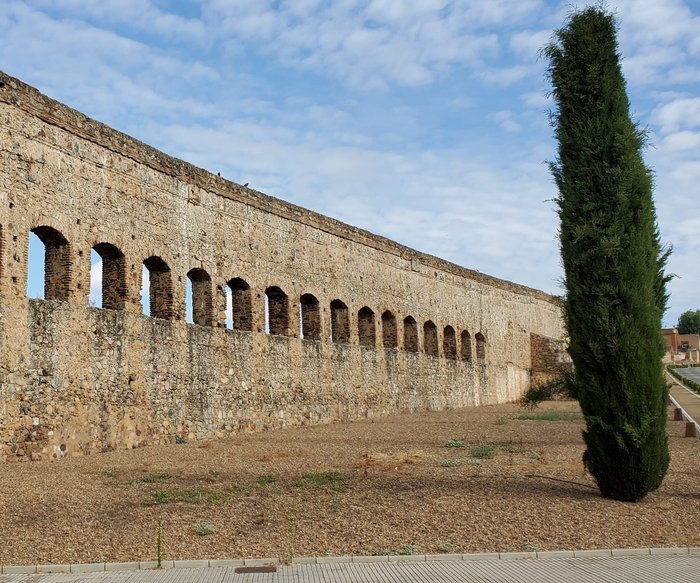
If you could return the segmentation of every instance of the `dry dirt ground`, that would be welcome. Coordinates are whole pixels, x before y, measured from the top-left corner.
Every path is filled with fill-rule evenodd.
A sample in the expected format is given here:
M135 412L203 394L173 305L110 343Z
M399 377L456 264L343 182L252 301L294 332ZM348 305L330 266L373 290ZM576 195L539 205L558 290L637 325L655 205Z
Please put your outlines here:
M213 442L160 446L57 461L0 465L0 563L9 564L155 560L158 523L162 523L162 559L316 556L321 555L503 551L628 547L700 546L700 440L683 437L684 423L668 421L672 463L662 488L635 505L602 499L582 467L582 423L575 402L549 402L535 410L535 416L549 415L551 419L518 419L525 411L513 405L411 414L359 422L245 435Z

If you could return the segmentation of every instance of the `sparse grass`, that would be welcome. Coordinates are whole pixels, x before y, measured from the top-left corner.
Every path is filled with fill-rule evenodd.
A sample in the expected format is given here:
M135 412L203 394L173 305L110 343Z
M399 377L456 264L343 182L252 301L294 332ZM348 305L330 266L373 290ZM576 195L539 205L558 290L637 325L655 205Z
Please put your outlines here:
M257 477L255 481L257 485L264 486L266 486L271 484L275 482L275 478L273 476L267 475L262 475Z
M193 529L196 534L200 536L204 536L211 535L215 534L217 531L216 527L212 524L208 522L204 521L200 521L193 525Z
M464 441L455 439L448 439L443 445L443 447L448 448L464 448L465 446Z
M180 490L159 490L152 493L152 497L155 502L159 504L173 503L178 502L194 504L213 504L225 500L233 492L231 489L223 490L213 490L203 487Z
M347 490L347 475L338 471L330 471L326 472L319 472L307 473L297 480L292 482L291 486L297 488L315 488L326 487L334 491L341 492Z
M501 416L503 417L499 417L495 422L496 425L504 425L512 418L509 416Z
M516 418L519 420L544 421L578 421L583 419L582 414L574 412L566 412L551 410L544 411L535 411L519 414Z
M128 483L133 485L136 484L151 484L164 482L169 480L173 477L170 473L155 473L142 476L129 480Z

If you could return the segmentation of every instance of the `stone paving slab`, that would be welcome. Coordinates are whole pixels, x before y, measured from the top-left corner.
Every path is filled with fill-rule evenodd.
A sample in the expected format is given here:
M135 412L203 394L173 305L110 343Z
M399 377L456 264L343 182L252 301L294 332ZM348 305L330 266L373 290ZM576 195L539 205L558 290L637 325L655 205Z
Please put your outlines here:
M690 553L688 549L678 549L685 554L671 555L660 553L650 554L650 549L646 549L646 555L611 556L612 551L605 557L550 559L493 559L489 560L413 561L354 563L296 564L278 567L275 573L236 573L237 566L182 569L176 566L165 570L112 571L85 573L32 573L0 575L0 583L239 583L402 583L408 581L416 583L451 583L455 581L470 583L504 582L533 583L689 583L700 580L700 555Z

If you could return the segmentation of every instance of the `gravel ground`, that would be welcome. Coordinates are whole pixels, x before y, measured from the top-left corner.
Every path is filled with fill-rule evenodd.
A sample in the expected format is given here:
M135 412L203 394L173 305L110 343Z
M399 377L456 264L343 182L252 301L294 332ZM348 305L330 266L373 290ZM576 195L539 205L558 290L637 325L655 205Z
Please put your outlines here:
M162 559L266 557L401 553L480 552L630 547L700 546L700 441L683 437L684 424L668 421L672 462L663 486L637 505L602 499L582 464L582 422L575 402L552 402L541 405L534 414L547 419L518 419L526 411L510 405L410 414L359 422L249 434L219 441L152 447L58 461L0 465L0 563L13 564L155 560L158 523L162 524Z

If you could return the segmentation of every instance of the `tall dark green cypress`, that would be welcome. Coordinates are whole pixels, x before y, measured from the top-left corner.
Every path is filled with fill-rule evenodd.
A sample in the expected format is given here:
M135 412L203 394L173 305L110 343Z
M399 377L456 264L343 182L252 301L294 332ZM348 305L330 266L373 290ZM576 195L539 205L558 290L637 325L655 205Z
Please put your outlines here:
M602 8L590 7L572 14L561 30L556 31L553 42L544 49L556 105L552 120L559 146L557 160L550 165L559 191L560 240L566 287L565 319L570 340L569 351L575 367L575 389L586 421L584 464L596 481L603 497L635 502L660 486L670 463L666 430L667 390L662 368L663 342L660 329L667 298L664 268L669 252L661 248L652 197L652 175L642 158L646 134L630 118L626 84L620 68L615 17Z

